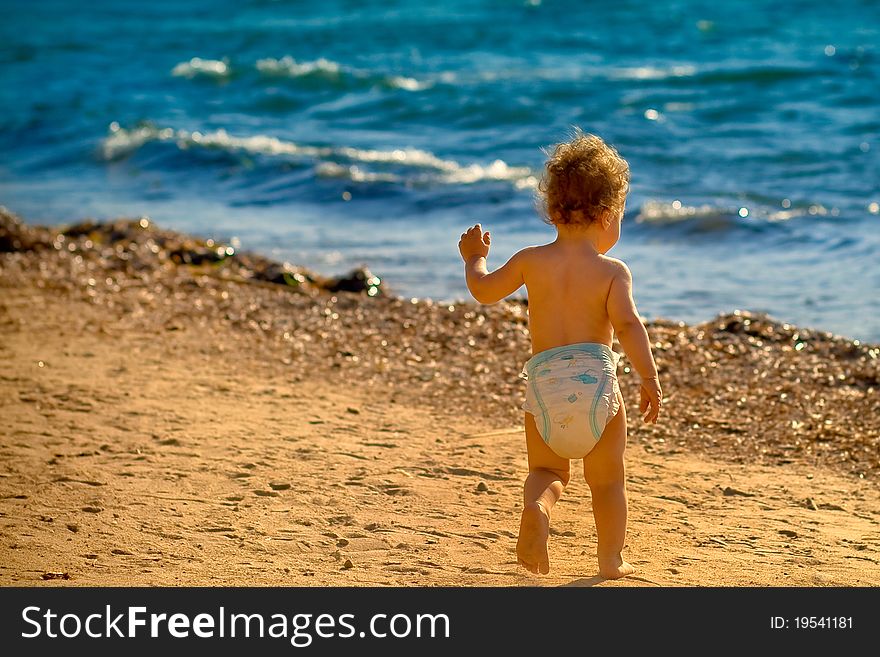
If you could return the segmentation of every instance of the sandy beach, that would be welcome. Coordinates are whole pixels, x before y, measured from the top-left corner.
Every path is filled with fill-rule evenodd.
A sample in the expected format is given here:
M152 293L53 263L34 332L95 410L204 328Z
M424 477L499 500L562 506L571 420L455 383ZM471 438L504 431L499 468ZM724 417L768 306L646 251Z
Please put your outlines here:
M0 213L0 584L32 586L136 585L475 586L880 586L880 347L738 311L695 326L660 320L648 324L667 398L661 423L646 427L631 412L627 458L630 510L626 557L639 569L635 576L611 583L598 578L589 491L573 462L573 478L553 517L550 576L536 576L516 567L515 544L526 458L522 431L520 367L529 356L526 306L521 302L444 304L396 297L391 286L367 273L331 280L216 243L162 230L145 218L56 228L25 227L4 209ZM627 406L636 406L636 380L623 357L619 374Z

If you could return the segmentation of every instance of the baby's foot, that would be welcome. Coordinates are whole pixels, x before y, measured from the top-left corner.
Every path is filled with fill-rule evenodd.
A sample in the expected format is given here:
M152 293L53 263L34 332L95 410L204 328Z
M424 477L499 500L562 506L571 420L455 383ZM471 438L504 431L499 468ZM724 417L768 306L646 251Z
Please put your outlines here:
M548 544L549 532L549 516L539 503L535 502L526 506L522 513L520 530L517 545L518 563L531 572L545 574L549 573L549 563Z
M634 573L636 568L618 556L617 558L604 563L600 560L599 568L601 576L606 579L617 579L625 577Z

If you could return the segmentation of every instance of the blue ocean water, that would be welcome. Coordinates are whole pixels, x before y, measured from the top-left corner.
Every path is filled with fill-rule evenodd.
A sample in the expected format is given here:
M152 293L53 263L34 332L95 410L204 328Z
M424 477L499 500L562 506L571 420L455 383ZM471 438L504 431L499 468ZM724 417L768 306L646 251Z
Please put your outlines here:
M381 1L161 0L133 4L114 0L0 0L0 202L33 222L148 215L164 226L219 237L238 236L243 246L330 273L364 262L402 295L452 300L467 295L455 245L462 228L479 221L494 234L490 264L500 265L516 248L553 238L534 210L533 189L543 164L542 148L562 139L574 124L608 139L632 165L632 188L621 241L612 252L632 266L639 308L644 315L698 322L735 308L765 311L782 320L880 342L880 4L872 0L824 3L795 0L722 2L703 0L636 1L514 0Z

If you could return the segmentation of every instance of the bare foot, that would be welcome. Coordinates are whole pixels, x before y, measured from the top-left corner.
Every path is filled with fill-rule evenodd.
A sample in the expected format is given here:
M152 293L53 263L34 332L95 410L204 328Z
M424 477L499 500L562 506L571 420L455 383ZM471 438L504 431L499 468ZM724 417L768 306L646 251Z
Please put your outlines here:
M517 549L518 563L531 572L545 574L549 573L549 557L547 544L549 536L549 516L544 509L537 501L526 506L522 513Z
M636 568L618 556L617 558L606 563L600 562L599 570L602 577L606 579L617 579L625 577L634 573Z

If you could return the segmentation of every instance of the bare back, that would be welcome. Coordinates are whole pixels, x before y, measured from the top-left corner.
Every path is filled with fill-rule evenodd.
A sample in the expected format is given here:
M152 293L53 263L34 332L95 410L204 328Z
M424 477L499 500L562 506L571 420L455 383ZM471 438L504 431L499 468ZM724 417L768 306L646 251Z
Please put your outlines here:
M589 245L553 242L549 244L529 249L523 264L523 278L528 292L529 320L533 354L558 346L582 342L595 342L612 346L613 331L606 304L615 272L611 259L597 253Z

